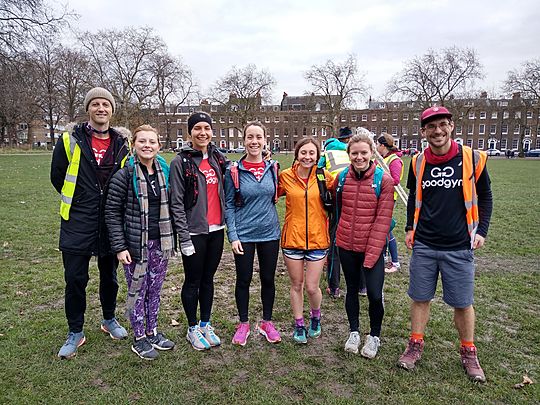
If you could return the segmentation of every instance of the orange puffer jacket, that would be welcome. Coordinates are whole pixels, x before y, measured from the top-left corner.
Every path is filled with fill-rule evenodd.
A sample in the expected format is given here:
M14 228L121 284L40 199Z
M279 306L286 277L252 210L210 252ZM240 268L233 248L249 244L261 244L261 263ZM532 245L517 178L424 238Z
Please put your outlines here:
M386 243L386 238L390 229L394 203L393 195L394 187L392 178L387 174L383 175L380 195L377 199L373 185L373 177L376 165L372 163L370 167L360 180L351 165L343 186L341 214L336 234L336 245L341 248L352 251L365 253L364 267L372 268L379 258Z
M296 173L297 162L292 167L280 172L278 191L280 196L286 195L286 211L282 233L281 244L282 248L311 250L318 249L327 249L330 245L327 220L327 214L322 204L320 196L314 167L311 172L307 185ZM333 186L334 178L331 173L325 170L326 183L328 190Z

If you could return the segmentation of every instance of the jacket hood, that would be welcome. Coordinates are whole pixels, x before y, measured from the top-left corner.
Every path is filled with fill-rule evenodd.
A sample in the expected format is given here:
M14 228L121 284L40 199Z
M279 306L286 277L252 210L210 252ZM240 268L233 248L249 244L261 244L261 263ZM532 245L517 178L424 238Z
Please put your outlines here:
M329 138L325 143L325 151L332 150L340 150L345 151L347 148L347 144L342 142L335 138Z

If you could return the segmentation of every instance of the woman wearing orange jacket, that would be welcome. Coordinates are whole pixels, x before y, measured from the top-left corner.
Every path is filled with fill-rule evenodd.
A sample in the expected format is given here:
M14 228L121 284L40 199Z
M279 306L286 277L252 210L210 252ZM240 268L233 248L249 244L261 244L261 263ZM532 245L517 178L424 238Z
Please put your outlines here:
M284 259L291 282L290 293L291 304L295 321L295 329L292 338L298 343L307 343L307 337L316 338L321 335L320 316L320 310L322 295L319 283L330 242L328 232L327 215L322 203L316 176L316 165L320 157L320 146L317 141L311 138L305 138L298 142L295 148L295 160L291 168L285 170L280 174L278 192L280 196L286 195L286 210L281 242ZM304 284L311 308L309 333L304 326L303 307L304 298L303 294ZM331 187L333 183L333 176L326 169L324 173L327 187ZM304 265L306 270L304 275Z

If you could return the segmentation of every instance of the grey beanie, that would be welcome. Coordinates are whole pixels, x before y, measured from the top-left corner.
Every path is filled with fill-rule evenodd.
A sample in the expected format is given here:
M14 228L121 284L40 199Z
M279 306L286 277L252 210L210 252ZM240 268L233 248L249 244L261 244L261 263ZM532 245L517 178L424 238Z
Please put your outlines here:
M102 98L108 100L110 103L114 112L116 108L115 102L114 98L110 92L104 88L100 87L95 87L88 91L85 97L84 102L85 111L88 111L88 106L92 100L98 98Z

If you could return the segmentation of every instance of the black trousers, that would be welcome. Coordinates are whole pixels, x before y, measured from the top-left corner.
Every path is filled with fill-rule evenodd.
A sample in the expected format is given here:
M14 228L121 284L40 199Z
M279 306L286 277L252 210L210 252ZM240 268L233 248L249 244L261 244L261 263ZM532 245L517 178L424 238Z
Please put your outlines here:
M65 311L70 332L81 332L84 324L84 316L86 308L86 288L89 278L89 263L92 256L78 255L62 252L62 256L64 267L64 276L66 284L65 291ZM118 261L115 255L108 255L97 258L100 279L99 288L99 295L104 319L111 319L115 317L116 302L118 290L117 271Z
M209 322L210 318L214 294L214 277L222 257L224 241L224 230L220 230L205 234L190 236L195 249L195 254L188 256L182 255L185 278L181 293L181 298L183 306L190 327L197 324L197 308L200 304L200 320L204 322Z
M373 268L367 269L363 266L365 253L355 252L339 248L339 252L341 263L347 286L347 292L345 300L345 306L351 331L359 331L359 299L358 295L361 284L361 277L364 276L369 304L370 332L371 336L380 336L382 322L384 314L383 289L385 273L384 268L384 257L382 253Z
M249 288L252 280L254 264L255 250L257 253L259 268L259 273L261 285L261 298L263 310L263 320L270 321L272 318L272 314L275 296L275 274L279 250L279 240L263 242L243 242L242 247L244 251L244 255L234 255L236 270L236 280L235 293L236 303L239 314L240 322L248 322L249 294Z

